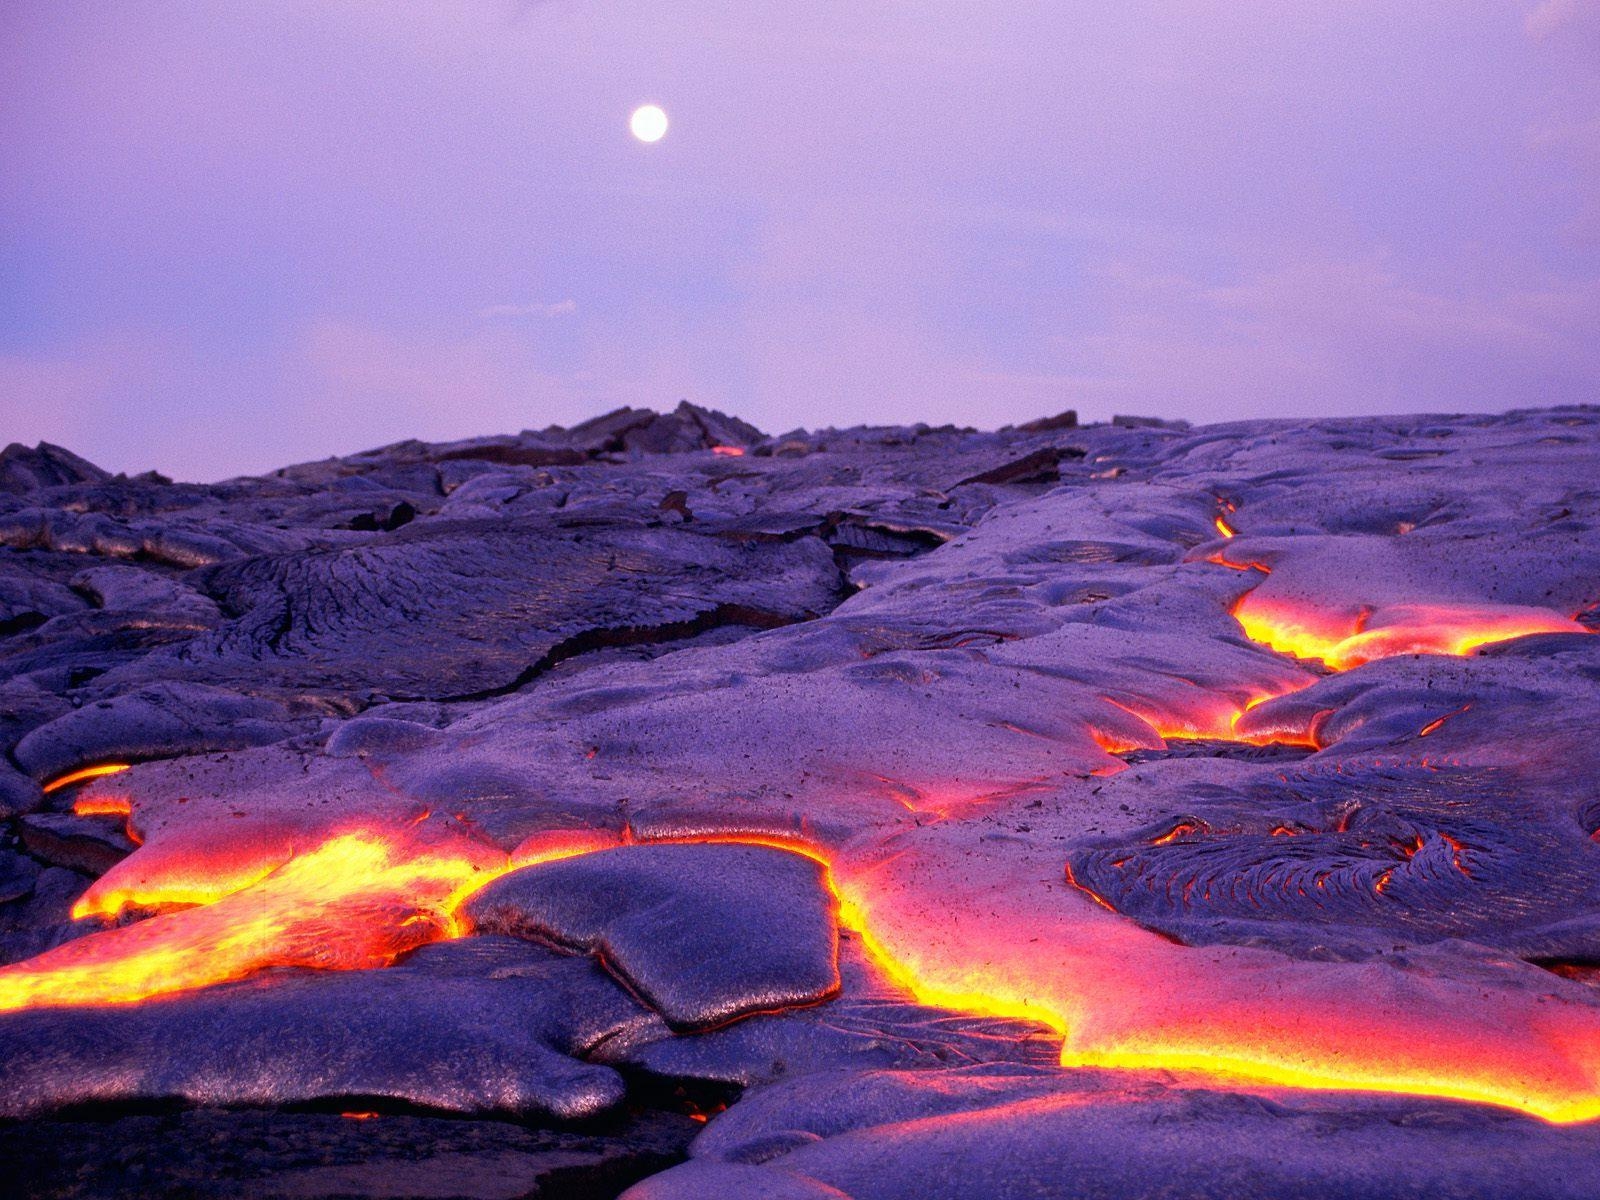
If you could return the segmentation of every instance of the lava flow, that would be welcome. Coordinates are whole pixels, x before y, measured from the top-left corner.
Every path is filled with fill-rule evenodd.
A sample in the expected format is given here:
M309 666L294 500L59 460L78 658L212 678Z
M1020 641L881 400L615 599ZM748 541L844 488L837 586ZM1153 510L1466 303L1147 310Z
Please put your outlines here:
M462 898L510 866L505 856L463 839L435 846L409 845L394 835L354 830L334 836L306 854L293 856L270 875L211 902L77 939L20 964L0 969L0 1011L38 1006L129 1003L156 996L240 979L270 967L292 966L352 969L385 966L406 950L457 933L455 911ZM188 895L182 886L172 896Z
M1551 1006L1542 991L1486 989L1474 983L1398 973L1377 964L1292 962L1246 948L1182 947L1134 926L1102 905L1069 913L1046 887L1031 888L1002 909L996 889L1017 898L1015 868L989 873L971 866L954 888L930 859L912 851L897 855L863 871L837 874L844 916L886 971L924 1003L999 1017L1040 1021L1063 1035L1062 1066L1179 1071L1213 1084L1382 1092L1461 1099L1516 1109L1561 1124L1600 1117L1600 1082L1593 1065L1600 1042L1600 1019L1588 1008ZM941 879L916 880L932 866Z
M748 833L683 839L775 844L822 862L840 914L884 972L925 1003L981 1014L1043 1021L1062 1036L1062 1065L1183 1071L1213 1083L1400 1092L1509 1106L1557 1122L1600 1117L1600 1011L1561 1003L1515 979L1503 985L1415 973L1381 962L1309 962L1251 947L1179 946L1133 923L1038 846L972 832L996 799L1050 789L1052 776L1041 777L981 795L980 814L958 804L901 803L939 820L917 826L887 858L862 848L861 858ZM463 822L424 811L413 820L320 830L248 822L219 837L216 825L168 832L92 885L73 909L78 918L115 918L134 909L157 915L89 935L0 971L0 1009L123 1004L246 978L269 968L365 969L386 966L417 946L472 933L460 909L469 895L515 868L615 845L617 834L565 830L529 840L508 855ZM1250 639L1339 671L1384 656L1418 653L1466 655L1479 646L1531 634L1582 631L1581 625L1544 609L1497 605L1405 604L1350 613L1285 603L1255 590L1240 599L1233 613ZM1166 709L1130 690L1099 697L1164 739L1219 739L1319 747L1310 727L1240 733L1242 715L1262 703L1317 681L1313 672L1279 663L1280 676L1227 687L1165 671L1178 699ZM126 816L135 841L134 805L114 795L89 794L74 810ZM1142 731L1122 721L1117 735L1089 732L1111 754L1133 749ZM110 764L64 777L53 788L121 769ZM1420 736L1430 736L1460 708L1425 725ZM1235 529L1220 515L1216 530L1231 540Z
M146 919L82 937L26 961L0 968L0 1011L32 1007L129 1003L240 979L272 967L359 969L387 966L412 948L469 933L457 913L468 896L513 868L589 852L615 842L606 835L562 830L528 839L510 855L426 814L420 820L395 828L360 828L337 832L300 853L288 833L215 852L168 853L155 878L125 887L115 869L87 892L74 909L75 918L115 916L130 909L160 910ZM108 801L86 805L86 811L127 812Z
M1149 725L1165 741L1229 741L1260 745L1284 745L1316 749L1318 745L1309 728L1287 726L1244 733L1238 727L1244 715L1264 703L1297 690L1292 688L1277 692L1259 692L1241 706L1219 695L1203 706L1193 706L1185 713L1163 712L1132 700L1125 701L1102 697L1108 703ZM1118 755L1139 747L1105 735L1094 734L1097 744L1109 754Z
M1226 967L1212 950L1175 946L1110 913L1084 914L1029 889L1020 908L981 903L951 905L945 880L916 878L928 864L915 854L896 856L875 868L843 870L814 848L755 836L728 835L700 840L770 843L814 857L827 867L843 923L856 931L883 970L924 1002L985 1014L1044 1021L1063 1035L1062 1065L1182 1070L1225 1083L1406 1092L1507 1105L1560 1122L1600 1115L1600 1088L1580 1051L1600 1044L1586 1011L1536 1011L1538 998L1437 981L1398 986L1381 969L1355 964L1288 964L1257 952L1226 951ZM414 826L338 833L254 883L216 901L85 937L0 972L0 1009L124 1003L239 979L271 967L378 968L424 943L469 934L457 912L466 897L513 867L584 853L615 842L609 835L553 836L507 855L452 829L420 832Z
M1295 658L1320 662L1333 671L1344 671L1378 659L1407 654L1468 655L1479 647L1536 634L1590 632L1577 620L1538 606L1490 603L1418 602L1337 606L1285 599L1271 590L1278 580L1268 579L1241 597L1230 610L1247 638ZM1225 512L1214 517L1215 529L1231 545L1208 556L1204 561L1241 571L1253 570L1271 578L1274 568L1264 561L1238 558L1231 543L1240 535L1227 519L1235 507L1224 504Z
M1529 606L1430 604L1392 605L1350 616L1301 608L1266 599L1252 591L1237 604L1233 613L1248 638L1298 658L1320 660L1332 670L1346 670L1374 660L1404 654L1467 655L1479 647L1535 634L1588 632L1580 623L1550 611Z

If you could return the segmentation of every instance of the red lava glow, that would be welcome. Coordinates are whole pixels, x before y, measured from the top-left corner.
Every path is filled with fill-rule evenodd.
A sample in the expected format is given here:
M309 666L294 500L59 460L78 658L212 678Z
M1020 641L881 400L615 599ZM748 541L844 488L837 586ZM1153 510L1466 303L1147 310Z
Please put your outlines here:
M71 913L74 920L93 917L114 918L129 910L165 910L210 905L259 883L288 864L295 853L294 838L281 830L257 827L240 830L238 837L221 846L205 840L190 845L182 833L163 842L159 867L148 877L138 856L129 858L92 884L76 902ZM132 815L128 816L130 834L135 834Z
M712 447L712 452L716 455L730 457L739 457L744 456L746 452L743 447L731 445L716 445Z
M1231 611L1247 637L1278 652L1307 660L1319 660L1332 670L1342 671L1382 658L1408 654L1468 655L1479 647L1541 633L1586 633L1590 630L1576 620L1547 609L1532 606L1489 604L1420 603L1365 606L1354 612L1298 604L1266 596L1258 589L1244 595ZM1271 576L1271 567L1258 561L1234 561L1225 548L1204 560L1235 570L1256 570ZM1228 540L1238 536L1223 514L1213 520L1219 533Z
M1374 660L1404 654L1468 655L1478 647L1535 634L1589 632L1576 621L1548 610L1526 606L1429 604L1396 605L1353 614L1298 608L1251 593L1241 598L1233 612L1247 638L1300 659L1319 659L1332 670L1346 670Z
M1203 561L1238 571L1260 570L1264 572L1268 569L1263 565L1255 562L1237 563L1230 560L1221 553L1217 553L1208 557Z
M82 768L52 780L42 785L42 791L47 794L84 781L128 770L131 764L121 763L110 763Z
M125 797L101 795L79 796L73 803L72 811L75 816L118 816L125 819L125 834L134 845L143 845L144 838L133 822L131 801Z

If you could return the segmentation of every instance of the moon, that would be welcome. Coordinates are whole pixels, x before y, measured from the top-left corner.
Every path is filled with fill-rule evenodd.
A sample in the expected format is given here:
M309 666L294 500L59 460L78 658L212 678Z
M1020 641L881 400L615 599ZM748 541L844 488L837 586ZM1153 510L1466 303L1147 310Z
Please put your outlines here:
M668 130L668 119L666 113L658 106L651 104L636 108L631 115L629 125L633 136L642 142L651 143L659 141Z

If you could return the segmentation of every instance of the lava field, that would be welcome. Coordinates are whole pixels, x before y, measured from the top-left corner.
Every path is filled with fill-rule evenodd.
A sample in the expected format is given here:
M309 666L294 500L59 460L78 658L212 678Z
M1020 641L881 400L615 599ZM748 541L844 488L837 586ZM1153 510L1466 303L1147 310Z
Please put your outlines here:
M940 1200L1599 1196L1600 1186L1600 408L1190 426L1144 418L1080 427L1070 413L995 432L920 426L768 434L687 403L667 414L627 408L576 427L443 444L412 442L208 486L110 474L56 446L6 448L0 467L0 1190L32 1197L616 1197L638 1200Z

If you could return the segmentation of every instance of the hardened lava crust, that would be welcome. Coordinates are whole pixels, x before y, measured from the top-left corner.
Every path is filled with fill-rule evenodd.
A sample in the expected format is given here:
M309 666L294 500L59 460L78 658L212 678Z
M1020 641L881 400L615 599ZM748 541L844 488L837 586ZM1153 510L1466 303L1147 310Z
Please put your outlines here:
M0 451L0 1152L12 1187L34 1197L576 1197L897 1200L1597 1196L1600 1177L1600 408L1191 426L1140 417L1081 427L1070 413L995 432L921 426L767 434L689 403L668 414L626 408L578 426L443 444L412 442L206 486L111 474L55 445Z

